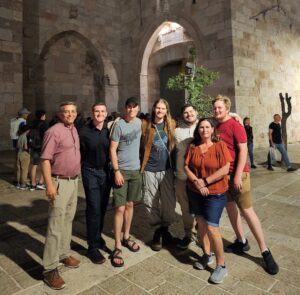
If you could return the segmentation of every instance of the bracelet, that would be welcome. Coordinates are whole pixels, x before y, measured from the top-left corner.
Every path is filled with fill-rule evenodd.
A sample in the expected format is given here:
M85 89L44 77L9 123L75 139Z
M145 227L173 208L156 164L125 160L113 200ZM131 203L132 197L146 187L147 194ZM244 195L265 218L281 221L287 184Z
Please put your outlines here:
M114 172L120 171L119 167L118 169L114 169Z
M208 186L208 182L207 182L206 178L203 178L203 179L205 186Z
M198 180L199 179L194 179L193 182L197 182Z

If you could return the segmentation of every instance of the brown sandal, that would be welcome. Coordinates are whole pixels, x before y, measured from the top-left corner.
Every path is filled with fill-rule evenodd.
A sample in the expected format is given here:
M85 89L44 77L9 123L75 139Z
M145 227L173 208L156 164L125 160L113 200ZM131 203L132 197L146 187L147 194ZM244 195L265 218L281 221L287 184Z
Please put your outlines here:
M121 255L122 254L122 250L117 248L115 248L111 254L110 256L111 264L115 267L122 267L124 265L124 261L122 257L118 255ZM123 261L121 263L117 263L116 264L115 259L119 259Z
M129 235L128 239L124 239L123 237L122 244L122 245L128 249L132 252L138 252L140 249L139 245L137 245L137 244L134 240L133 241ZM138 248L134 248L135 244L137 247Z

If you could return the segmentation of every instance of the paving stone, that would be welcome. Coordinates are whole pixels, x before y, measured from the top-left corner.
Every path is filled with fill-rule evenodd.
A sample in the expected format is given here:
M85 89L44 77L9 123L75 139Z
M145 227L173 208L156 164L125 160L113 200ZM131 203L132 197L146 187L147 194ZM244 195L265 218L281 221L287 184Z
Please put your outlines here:
M97 286L93 286L93 287L80 293L77 294L80 295L108 295L112 293L108 293L104 290Z
M203 281L192 275L191 273L185 272L181 270L174 267L168 270L162 274L162 277L168 282L184 291L189 293L190 294L195 294L197 293L199 289L206 285Z
M134 295L141 295L152 294L148 292L137 286L133 285L134 286L131 286L124 290L118 293L118 295L129 295L127 294Z
M186 292L171 284L167 282L163 284L151 291L150 293L154 295L187 295L191 293Z
M216 286L208 285L210 286L205 287L205 288L200 290L197 294L198 295L202 295L200 294L207 295L222 295L229 294L229 293Z
M20 287L10 278L8 274L7 275L4 271L0 271L0 281L1 291L1 295L8 295L13 294L19 290L20 290Z
M296 287L286 283L279 281L281 282L277 282L270 291L271 294L278 295L296 295L300 294L300 288L296 288Z
M142 288L146 290L150 290L164 282L164 278L163 277L158 275L156 276L152 273L144 269L139 266L133 266L126 270L121 273L123 277L137 285L141 286Z
M238 295L239 294L256 295L265 295L268 293L251 285L245 282L241 281L235 286L230 289L230 293Z
M133 284L127 279L126 279L120 275L116 275L102 282L99 286L110 294L116 294L121 291L127 288Z

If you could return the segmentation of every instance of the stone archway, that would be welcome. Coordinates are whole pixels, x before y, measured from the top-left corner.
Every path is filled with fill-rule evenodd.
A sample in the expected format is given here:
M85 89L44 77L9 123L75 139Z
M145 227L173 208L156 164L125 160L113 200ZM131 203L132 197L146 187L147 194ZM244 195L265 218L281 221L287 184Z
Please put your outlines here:
M143 112L148 112L154 100L160 96L160 91L159 72L161 68L169 63L171 64L178 61L184 62L188 57L188 50L191 46L196 47L198 54L198 60L204 60L208 53L204 49L201 42L203 39L202 35L195 31L193 26L183 18L174 19L174 22L182 26L192 39L185 42L174 43L162 49L163 50L156 51L156 45L159 33L166 24L173 21L173 20L166 21L162 23L155 29L149 32L148 33L142 42L142 46L141 50L142 54L141 62L140 83L141 108Z
M118 85L115 71L110 65L109 61L105 61L94 44L91 43L86 37L74 30L69 30L56 34L45 43L42 49L36 64L33 68L28 70L28 83L24 87L24 93L31 94L26 100L31 100L29 104L34 108L45 108L49 114L53 115L56 111L56 107L62 100L73 100L77 102L79 110L86 116L89 115L90 106L96 101L103 101L107 100L108 106L113 105L117 103L118 93L112 85Z

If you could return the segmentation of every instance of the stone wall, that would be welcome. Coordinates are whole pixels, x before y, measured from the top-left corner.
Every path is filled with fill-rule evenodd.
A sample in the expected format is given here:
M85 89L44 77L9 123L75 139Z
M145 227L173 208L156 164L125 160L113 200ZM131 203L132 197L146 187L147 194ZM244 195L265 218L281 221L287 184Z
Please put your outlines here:
M33 0L24 2L24 101L33 109L44 107L51 112L55 111L55 107L61 100L75 100L79 106L79 111L86 113L89 109L91 104L96 101L106 101L111 110L115 109L118 102L121 47L120 39L120 8L119 1L91 0Z
M285 14L277 9L270 9L277 1L266 0L260 1L251 0L247 1L239 0L232 0L232 17L234 56L234 74L236 106L237 111L242 116L249 116L252 121L256 146L266 146L268 142L267 132L269 123L273 120L272 116L276 113L281 114L281 109L279 97L281 91L284 95L287 91L292 97L292 114L287 121L288 137L289 142L300 141L300 131L298 127L300 123L300 16L299 0L294 0L280 1ZM251 19L249 19L263 11L267 11Z
M9 133L10 119L16 116L18 111L23 106L22 89L22 4L23 0L11 0L9 1L1 1L0 14L0 150L11 148L11 143L9 137Z
M230 5L230 0L216 0L210 1L206 0L198 1L193 5L193 1L182 0L162 1L155 0L149 1L142 1L142 6L137 5L135 0L123 1L122 12L122 70L122 82L120 102L119 107L123 105L121 100L128 96L133 95L139 96L140 92L140 77L142 81L147 80L148 72L148 60L151 54L152 47L148 45L156 41L151 39L159 27L166 21L176 22L185 28L193 40L201 59L198 61L210 69L220 73L220 78L209 91L212 95L221 92L231 96L235 95L234 94L232 44ZM145 99L142 94L141 98L143 111L149 111L151 106L147 103L156 99L151 97Z

